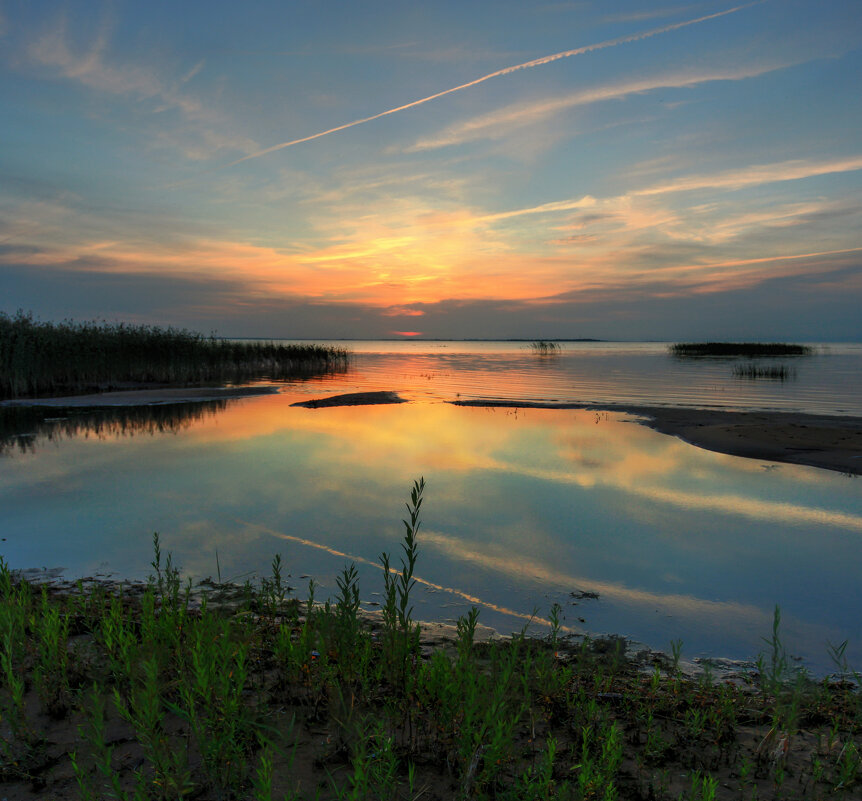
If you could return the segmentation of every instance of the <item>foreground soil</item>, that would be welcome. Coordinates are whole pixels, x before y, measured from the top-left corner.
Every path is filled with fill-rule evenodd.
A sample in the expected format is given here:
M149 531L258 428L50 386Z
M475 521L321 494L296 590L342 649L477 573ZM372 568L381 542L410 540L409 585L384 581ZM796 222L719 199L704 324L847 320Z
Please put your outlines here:
M2 657L0 795L4 799L194 798L199 799L554 799L848 799L862 796L862 705L857 685L849 681L812 681L788 671L777 625L759 672L716 678L708 671L685 677L671 658L645 652L631 653L622 639L562 640L553 633L545 639L479 637L475 619L462 619L456 631L437 629L400 651L401 635L378 616L358 616L349 589L338 603L321 606L289 599L279 577L256 589L206 583L186 595L169 573L148 585L97 581L42 589L0 575L4 648ZM50 633L66 620L66 639L59 641Z

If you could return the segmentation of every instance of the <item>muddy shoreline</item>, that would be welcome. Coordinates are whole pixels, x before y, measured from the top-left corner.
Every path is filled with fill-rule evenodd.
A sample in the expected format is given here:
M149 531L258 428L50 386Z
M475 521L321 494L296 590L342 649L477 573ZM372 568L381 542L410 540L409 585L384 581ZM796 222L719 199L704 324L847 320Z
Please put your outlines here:
M461 406L491 408L579 409L627 413L642 418L639 422L661 433L678 437L688 443L704 449L735 456L815 467L856 475L862 473L862 418L773 411L731 411L708 409L602 404L571 404L486 400L458 400L451 403Z

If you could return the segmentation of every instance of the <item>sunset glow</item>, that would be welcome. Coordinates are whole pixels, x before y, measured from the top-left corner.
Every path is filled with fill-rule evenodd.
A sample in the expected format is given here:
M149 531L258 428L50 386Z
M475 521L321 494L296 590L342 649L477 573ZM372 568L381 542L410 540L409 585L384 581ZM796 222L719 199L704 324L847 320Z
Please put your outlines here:
M232 3L190 3L174 8L135 2L96 10L44 2L0 9L0 117L6 144L0 153L0 310L32 309L41 318L105 318L178 325L235 336L334 337L587 337L651 339L750 336L820 339L860 339L862 194L861 102L856 83L862 67L862 15L850 0L644 7L642 3L522 5L440 3L418 9L396 4L326 10L262 5L250 18ZM412 318L422 318L422 332L396 329Z

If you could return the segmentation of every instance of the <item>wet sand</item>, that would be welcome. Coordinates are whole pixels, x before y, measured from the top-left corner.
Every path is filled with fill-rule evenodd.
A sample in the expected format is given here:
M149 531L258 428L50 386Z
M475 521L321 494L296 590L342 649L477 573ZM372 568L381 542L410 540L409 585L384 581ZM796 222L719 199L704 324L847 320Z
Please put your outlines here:
M662 433L677 436L687 442L706 449L744 457L817 467L849 474L862 474L862 418L810 415L801 413L731 412L679 409L654 409L635 413L647 415L646 424Z
M574 408L628 413L643 418L640 422L662 433L675 436L693 445L712 451L755 459L817 467L849 474L862 474L862 418L818 415L788 412L743 412L702 409L632 406L542 403L476 400L472 401L454 401L454 405L484 407L565 409Z

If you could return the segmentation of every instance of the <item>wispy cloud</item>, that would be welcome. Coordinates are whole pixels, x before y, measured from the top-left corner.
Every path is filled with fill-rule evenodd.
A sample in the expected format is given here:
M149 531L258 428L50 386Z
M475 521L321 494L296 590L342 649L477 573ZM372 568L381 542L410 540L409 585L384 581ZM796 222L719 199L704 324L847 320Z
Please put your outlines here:
M792 160L761 165L753 165L735 170L706 175L683 177L670 182L632 191L622 195L596 199L589 195L484 215L474 215L461 219L457 225L488 223L529 215L557 213L585 209L594 209L597 216L592 222L603 222L613 219L620 219L635 212L632 205L634 199L709 188L732 190L825 175L862 170L862 156L853 156L829 161ZM639 223L634 227L649 227L655 225L657 219L678 218L668 212L648 213L646 222ZM575 220L574 227L581 228L584 220Z
M550 202L535 206L483 215L477 215L469 219L470 224L491 223L523 216L565 212L595 207L597 200L587 195L577 199Z
M858 205L836 202L814 201L776 205L763 210L754 210L741 213L732 213L728 216L720 217L721 210L716 210L712 203L704 209L703 215L692 214L685 220L685 231L678 231L678 235L712 244L726 243L752 231L782 230L810 224L815 220L858 215L861 209Z
M197 98L181 88L202 70L205 62L199 61L179 79L166 79L155 69L147 65L117 63L109 58L110 25L104 20L93 39L84 47L76 48L71 44L65 20L61 18L42 34L31 41L26 51L29 63L53 71L62 78L75 81L95 91L117 96L129 97L137 101L149 101L152 114L174 109L195 125L196 141L191 147L183 147L189 157L202 158L224 149L247 151L258 149L257 143L245 136L225 132L227 125L218 113L207 107ZM163 130L159 133L162 139L170 139L171 135Z
M678 88L687 88L710 82L744 80L786 67L787 64L729 69L696 74L689 73L665 75L625 82L545 99L537 102L512 104L501 109L449 127L435 137L422 139L406 149L406 152L420 152L459 144L485 138L494 139L506 134L513 128L534 123L570 108L611 100L617 100L659 89Z
M303 137L283 142L248 155L224 166L233 166L248 160L258 158L280 150L310 141L416 107L440 98L478 85L495 78L569 58L628 43L639 41L728 15L757 4L749 3L718 12L685 21L552 54L495 71L470 81L402 105Z
M862 156L850 156L837 159L816 161L802 160L791 160L766 164L748 166L740 169L720 172L709 175L700 175L688 176L665 183L634 191L630 194L645 196L690 191L704 189L721 189L734 190L771 183L797 180L824 175L856 171L862 169Z
M690 11L694 7L691 5L681 7L663 8L624 13L609 14L602 17L602 22L607 23L634 22L641 22L652 19L656 19Z

